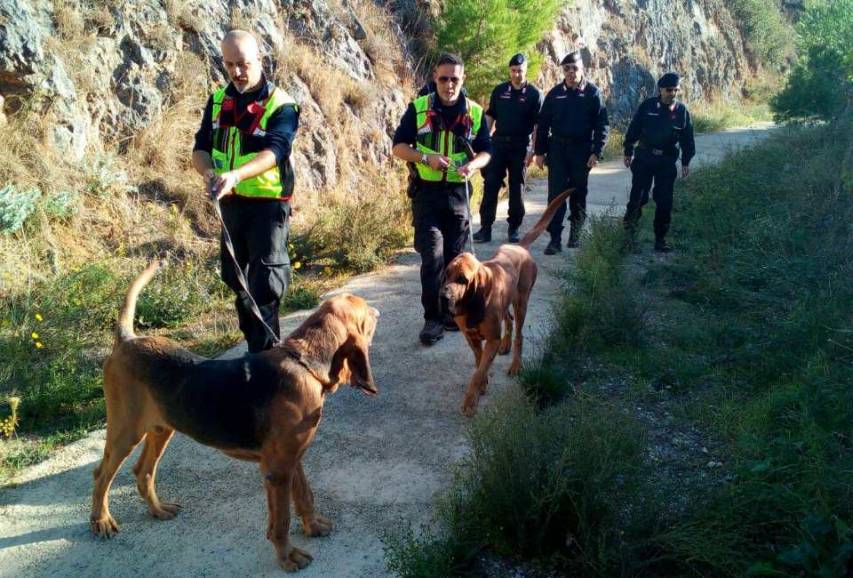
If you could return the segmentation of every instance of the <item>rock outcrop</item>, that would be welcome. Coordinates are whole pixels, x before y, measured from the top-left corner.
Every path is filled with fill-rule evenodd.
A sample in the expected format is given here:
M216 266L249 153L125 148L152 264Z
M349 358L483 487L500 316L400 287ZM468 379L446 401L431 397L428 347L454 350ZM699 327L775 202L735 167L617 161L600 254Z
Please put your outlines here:
M124 143L180 102L193 98L192 115L199 115L207 93L224 80L219 61L219 40L232 26L255 30L267 52L266 71L302 104L302 128L294 156L302 185L314 189L333 187L357 178L359 161L381 162L390 154L390 135L413 89L413 60L406 48L422 46L423 38L406 38L398 22L427 15L436 2L417 0L377 3L367 0L243 0L190 3L178 0L72 3L68 0L0 0L0 100L0 118L25 106L38 111L47 120L46 140L76 161L107 143ZM643 97L653 93L657 75L670 69L682 72L688 101L710 96L737 97L750 72L741 34L722 0L573 0L539 46L546 58L538 82L547 89L561 78L558 61L568 50L581 49L591 78L605 90L614 120L624 122ZM195 117L184 122L183 131L190 132Z
M681 75L686 100L696 100L719 97L732 99L740 96L744 83L752 74L744 49L743 37L724 2L719 0L575 0L561 14L556 26L539 46L545 57L540 80L546 89L563 79L558 60L571 50L581 50L589 76L607 95L609 112L617 124L626 122L638 104L646 97L656 93L656 79L666 71L678 71Z

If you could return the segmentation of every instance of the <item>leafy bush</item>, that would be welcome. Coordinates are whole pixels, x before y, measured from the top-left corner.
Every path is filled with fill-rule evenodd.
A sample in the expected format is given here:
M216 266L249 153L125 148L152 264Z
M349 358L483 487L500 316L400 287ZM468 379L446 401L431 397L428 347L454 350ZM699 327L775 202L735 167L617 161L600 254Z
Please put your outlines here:
M581 571L603 571L611 557L619 557L618 517L638 483L642 466L643 431L632 418L591 397L582 397L537 414L533 404L518 393L509 393L477 416L468 433L472 453L460 466L451 488L440 505L440 516L459 543L490 547L503 554L519 554L526 557L560 555L565 566Z
M37 202L41 194L40 190L32 189L25 191L20 191L10 183L0 189L0 232L7 234L14 232L21 228L29 216L34 213L37 207Z
M785 87L770 103L778 121L805 119L832 119L841 113L853 99L853 54L850 49L853 44L853 0L814 1L808 4L806 10L797 26L799 61L791 72Z
M745 35L747 48L754 59L761 63L776 68L780 67L793 52L790 26L785 20L777 0L734 0L731 4L731 10L742 28Z

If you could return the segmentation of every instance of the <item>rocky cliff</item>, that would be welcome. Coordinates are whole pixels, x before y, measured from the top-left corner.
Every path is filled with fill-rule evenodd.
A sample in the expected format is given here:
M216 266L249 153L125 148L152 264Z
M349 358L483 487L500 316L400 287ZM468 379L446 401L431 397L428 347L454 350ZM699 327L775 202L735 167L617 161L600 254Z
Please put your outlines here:
M666 71L677 71L682 75L683 97L690 101L721 97L731 99L739 97L745 82L753 72L745 55L743 37L723 0L575 0L562 11L556 26L539 46L546 57L540 80L547 89L563 78L558 64L563 55L573 49L580 49L589 75L607 94L609 111L616 122L625 122L642 99L655 93L656 79Z
M127 0L121 3L87 0L81 4L63 0L0 0L0 106L6 117L24 108L45 119L44 141L74 162L80 162L94 151L121 149L167 113L179 117L168 144L187 154L193 129L207 94L224 79L218 56L218 42L227 29L237 26L257 31L265 48L267 72L303 105L302 127L294 155L302 186L312 189L349 187L366 161L375 166L390 153L389 136L415 84L412 72L415 57L424 27L408 26L408 39L397 22L411 22L436 9L436 2L413 0L374 3L369 0L244 0L203 2L191 0ZM538 83L548 89L560 78L559 59L571 49L582 49L590 77L605 90L614 119L624 122L638 102L653 91L656 77L667 69L682 72L688 101L713 96L736 97L751 72L744 51L742 36L722 0L573 0L539 46L545 56Z
M200 2L181 0L130 0L120 3L87 0L81 4L63 0L0 0L0 97L4 97L6 115L25 108L38 111L49 124L44 136L48 143L80 162L88 152L124 143L180 104L192 118L178 124L186 130L199 120L205 97L225 79L219 58L219 41L228 28L242 27L255 31L264 45L266 73L295 97L302 107L302 128L294 156L302 184L315 189L335 185L341 177L355 172L355 161L386 158L391 146L386 136L405 104L404 87L411 83L401 31L385 10L366 0L249 0ZM185 135L176 135L170 144L192 145Z

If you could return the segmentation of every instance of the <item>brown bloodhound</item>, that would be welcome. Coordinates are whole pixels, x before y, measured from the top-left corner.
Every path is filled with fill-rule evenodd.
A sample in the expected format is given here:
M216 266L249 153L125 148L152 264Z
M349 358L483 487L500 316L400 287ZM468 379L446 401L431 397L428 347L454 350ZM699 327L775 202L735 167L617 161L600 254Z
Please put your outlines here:
M111 537L119 529L108 508L108 491L119 467L137 444L144 439L145 445L134 468L138 489L152 516L165 521L176 516L179 505L160 501L155 491L156 467L175 429L234 458L259 462L268 500L269 517L267 537L274 545L280 567L293 572L310 564L312 556L290 545L289 536L291 497L307 536L328 536L333 523L315 512L313 495L300 462L313 438L321 418L325 396L347 382L369 394L377 394L367 353L380 314L360 297L344 294L327 300L279 346L264 352L230 360L207 359L189 352L164 337L134 336L133 321L137 297L159 267L155 261L131 284L117 323L113 350L104 367L104 389L107 413L107 434L103 460L95 470L91 530L101 537Z
M539 221L522 239L518 245L504 244L490 260L480 263L473 254L467 252L460 254L447 266L441 296L443 304L451 313L474 353L476 369L465 391L461 413L471 417L475 412L479 397L485 393L488 382L488 371L496 354L506 355L514 344L513 358L508 373L514 376L521 370L522 330L532 289L536 281L537 267L528 249L545 229L559 206L574 190L569 188L551 201ZM513 316L515 323L515 340L511 340ZM500 329L504 325L503 337Z

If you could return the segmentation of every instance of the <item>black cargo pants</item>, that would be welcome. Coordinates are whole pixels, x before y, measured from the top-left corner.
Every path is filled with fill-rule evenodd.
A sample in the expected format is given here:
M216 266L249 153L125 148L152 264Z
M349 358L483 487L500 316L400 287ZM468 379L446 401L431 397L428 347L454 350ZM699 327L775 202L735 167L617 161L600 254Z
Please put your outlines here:
M480 205L481 227L490 228L495 221L499 192L504 184L504 179L508 176L508 187L509 205L507 222L511 228L518 228L522 223L525 212L522 194L526 176L526 169L524 165L527 149L527 141L519 139L515 141L501 141L494 139L491 159L485 170L485 181L483 198Z
M469 218L464 184L454 183L419 183L412 203L414 234L414 247L421 257L420 277L421 281L421 300L426 320L441 321L443 313L440 304L440 291L444 276L444 269L453 259L463 251L469 234Z
M553 141L549 143L547 159L548 171L548 202L569 188L575 188L568 201L570 215L569 219L575 235L579 234L586 217L586 200L588 188L588 179L590 170L587 164L591 153L589 144L582 146L571 144L560 144ZM565 200L558 209L547 228L553 242L560 243L566 211Z
M223 219L229 231L238 263L248 281L248 287L257 304L265 323L280 337L279 316L280 302L288 287L291 275L287 246L290 208L289 204L278 200L248 199L228 195L220 201ZM235 302L238 315L239 326L246 339L250 354L271 348L273 340L251 310L250 300L240 285L233 261L225 245L223 236L220 240L222 281L237 294Z
M650 190L655 203L654 229L656 240L664 240L670 226L673 203L673 188L677 176L676 157L669 155L655 155L642 149L638 149L631 164L632 180L632 186L624 220L625 229L633 236L635 232L642 213L642 207L648 202Z

